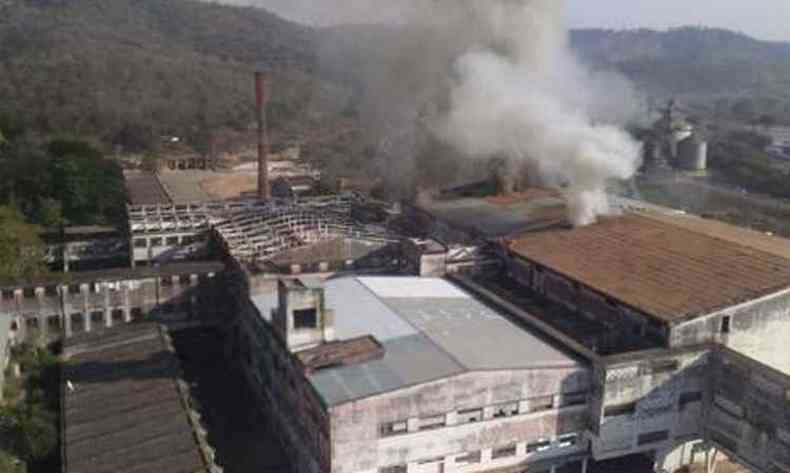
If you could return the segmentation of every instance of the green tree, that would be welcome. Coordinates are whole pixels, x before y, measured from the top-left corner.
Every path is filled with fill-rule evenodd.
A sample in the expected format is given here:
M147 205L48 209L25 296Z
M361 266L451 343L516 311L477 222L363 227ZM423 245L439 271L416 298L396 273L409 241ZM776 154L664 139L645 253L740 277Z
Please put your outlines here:
M0 207L0 280L16 280L36 277L46 272L46 267L44 263L45 249L39 235L39 227L26 223L22 214L13 207Z

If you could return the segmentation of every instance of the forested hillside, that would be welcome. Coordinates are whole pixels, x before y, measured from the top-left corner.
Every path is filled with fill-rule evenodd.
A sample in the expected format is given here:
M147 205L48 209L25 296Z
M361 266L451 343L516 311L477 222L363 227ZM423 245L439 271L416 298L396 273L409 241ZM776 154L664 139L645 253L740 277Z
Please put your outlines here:
M282 83L304 82L314 66L314 34L308 29L281 19L260 9L230 7L187 0L6 0L0 3L0 106L20 116L42 132L67 131L96 136L101 142L131 149L149 148L163 133L198 134L205 129L223 126L245 129L252 118L252 100L251 71L257 68L276 69L297 77ZM294 96L306 92L289 90L280 90L281 103L273 103L274 110L285 114L307 101Z
M666 31L656 31L647 29L620 31L594 29L573 31L571 37L573 46L582 57L594 64L612 66L619 69L634 80L640 86L654 91L677 94L758 93L762 94L781 93L790 86L790 43L781 43L760 41L740 33L720 29L685 27Z

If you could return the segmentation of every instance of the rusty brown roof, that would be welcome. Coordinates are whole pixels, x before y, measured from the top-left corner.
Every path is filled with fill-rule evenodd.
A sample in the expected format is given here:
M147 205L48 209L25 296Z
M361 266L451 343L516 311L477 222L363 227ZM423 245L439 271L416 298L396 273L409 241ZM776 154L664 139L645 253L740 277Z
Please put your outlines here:
M603 218L598 224L580 228L559 227L527 234L514 241L511 248L515 254L546 267L599 292L616 301L668 322L679 321L692 316L701 315L776 292L790 287L790 259L784 258L778 247L790 248L790 241L770 241L775 247L771 249L763 238L753 232L744 234L716 223L708 227L703 220L695 221L694 225L678 224L669 217L657 218L634 214L624 216Z
M62 419L63 423L63 471L67 473L158 473L162 472L209 473L210 465L188 416L186 396L177 385L179 362L156 323L122 325L104 332L84 334L64 342L64 354L70 356L63 369Z

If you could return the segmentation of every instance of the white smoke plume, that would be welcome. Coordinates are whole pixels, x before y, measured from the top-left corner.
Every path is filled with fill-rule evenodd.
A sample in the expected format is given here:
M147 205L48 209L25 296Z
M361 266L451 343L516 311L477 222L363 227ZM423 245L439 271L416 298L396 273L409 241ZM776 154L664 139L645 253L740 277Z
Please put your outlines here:
M620 108L604 100L612 94L600 92L611 82L608 77L594 74L584 69L569 51L561 3L554 0L494 1L469 3L489 38L489 44L465 53L455 62L457 79L452 87L450 111L437 123L436 132L470 156L483 157L495 155L506 156L517 163L525 160L537 172L543 184L565 188L569 206L569 217L574 225L592 224L598 216L609 212L605 190L608 179L629 179L640 166L641 147L629 135L610 123L623 118L611 112ZM624 95L630 93L627 84L615 82Z
M419 131L425 129L444 144L449 144L472 162L506 156L512 170L529 169L542 184L563 189L568 197L570 219L574 225L587 225L609 212L605 191L608 180L631 178L640 165L641 147L618 127L638 115L638 101L630 84L615 74L594 71L581 65L570 50L562 0L398 0L383 3L373 0L281 0L290 6L289 16L307 18L318 9L335 22L380 23L402 27L406 32L420 31L419 39L388 43L388 51L369 51L370 64L391 57L389 66L365 76L367 93L363 121L375 130L373 141L379 143L380 173L410 181L430 173L428 169L436 166L441 179L444 163L435 165L436 154L419 157ZM273 6L280 0L259 0L262 7Z

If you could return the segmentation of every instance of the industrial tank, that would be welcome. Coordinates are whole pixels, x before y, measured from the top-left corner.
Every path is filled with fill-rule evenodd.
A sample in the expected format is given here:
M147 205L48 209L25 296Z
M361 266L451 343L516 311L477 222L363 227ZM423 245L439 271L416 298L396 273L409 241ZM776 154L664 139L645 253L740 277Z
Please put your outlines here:
M673 129L669 136L670 153L671 159L679 159L679 145L682 141L687 139L693 135L693 129L690 125L683 123L677 125L675 129Z
M678 150L677 167L682 170L696 172L705 171L707 168L707 157L708 147L707 142L702 139L698 134L694 134L678 143Z

